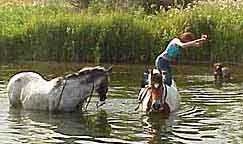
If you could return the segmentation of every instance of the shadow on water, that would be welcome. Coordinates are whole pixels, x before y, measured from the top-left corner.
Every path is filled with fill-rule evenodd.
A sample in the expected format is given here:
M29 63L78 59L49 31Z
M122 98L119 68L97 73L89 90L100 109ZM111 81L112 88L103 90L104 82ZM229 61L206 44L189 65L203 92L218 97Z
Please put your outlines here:
M99 137L109 137L111 131L111 127L107 120L107 115L106 111L102 110L97 111L97 113L90 114L88 113L63 113L51 114L46 112L34 111L27 111L18 109L10 108L9 113L8 119L11 123L8 127L17 131L15 133L19 138L18 142L25 142L29 143L36 142L36 140L40 142L51 142L55 143L60 142L68 142L68 143L81 141L84 142L86 141L103 143L103 141L94 138Z
M152 114L142 116L142 120L145 133L149 135L151 135L150 136L147 143L154 144L160 144L164 143L168 144L173 143L175 142L171 141L170 137L173 137L173 127L176 117L176 113L171 114L168 116L164 116L156 113L152 113Z

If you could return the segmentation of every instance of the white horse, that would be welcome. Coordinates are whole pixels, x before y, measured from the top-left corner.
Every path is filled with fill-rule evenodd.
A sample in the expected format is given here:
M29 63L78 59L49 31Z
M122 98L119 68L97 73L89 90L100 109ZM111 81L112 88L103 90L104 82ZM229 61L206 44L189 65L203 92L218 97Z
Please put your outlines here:
M138 101L139 99L138 105L135 110L138 110L146 112L154 112L168 113L166 114L173 112L178 111L180 106L180 95L173 79L171 87L163 83L163 77L162 73L158 70L156 69L152 69L149 75L149 84L145 86L146 87L140 89L138 96Z
M108 77L111 72L111 67L107 69L98 66L96 67L88 67L82 69L76 73L67 75L67 76L55 78L49 81L45 80L42 76L37 73L33 72L21 72L16 74L11 77L7 86L7 90L10 104L13 107L19 107L30 110L44 110L52 112L53 111L64 111L69 112L82 109L86 101L86 108L89 102L88 97L92 97L93 91L96 91L100 98L97 104L97 108L105 102L108 89Z

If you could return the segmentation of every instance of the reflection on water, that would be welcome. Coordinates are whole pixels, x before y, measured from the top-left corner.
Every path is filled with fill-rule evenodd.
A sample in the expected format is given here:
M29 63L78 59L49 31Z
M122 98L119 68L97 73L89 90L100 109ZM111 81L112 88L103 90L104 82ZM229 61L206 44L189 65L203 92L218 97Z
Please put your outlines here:
M239 67L235 67L237 73L233 74L236 79L229 83L225 83L220 87L215 87L212 76L210 66L182 66L176 69L175 79L182 98L180 111L172 114L167 117L158 116L157 114L148 115L133 111L137 104L136 96L144 67L140 65L114 65L108 97L106 103L102 108L97 110L95 106L97 98L93 98L88 108L88 111L83 113L51 113L36 111L27 111L9 108L8 100L6 92L6 86L8 78L16 72L23 70L30 70L37 71L42 74L48 79L75 71L86 65L92 66L92 64L75 64L35 63L34 64L16 65L0 65L0 138L1 143L95 143L115 143L120 144L127 143L132 144L149 143L153 144L160 143L183 143L198 144L211 143L215 144L222 143L243 143L243 123L242 119L243 113L243 92L242 88L243 84L240 75L243 71Z
M26 142L30 143L38 141L47 143L50 142L56 143L59 142L69 142L81 140L91 141L95 141L92 137L109 137L111 132L111 128L107 120L107 113L103 110L98 110L96 114L74 113L69 113L49 114L45 112L40 112L26 111L14 109L9 109L9 115L7 119L10 123L9 122L8 128L14 130L19 142Z

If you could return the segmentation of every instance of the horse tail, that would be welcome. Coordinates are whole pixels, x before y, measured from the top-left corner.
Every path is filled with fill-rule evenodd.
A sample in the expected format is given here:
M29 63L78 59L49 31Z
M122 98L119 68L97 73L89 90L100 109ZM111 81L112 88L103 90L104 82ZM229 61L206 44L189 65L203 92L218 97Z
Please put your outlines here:
M31 80L31 77L39 78L42 77L38 74L33 72L20 72L18 73L17 73L10 78L7 86L7 90L10 104L15 107L19 107L17 106L21 105L21 101L20 98L22 90Z
M10 105L14 107L19 107L17 106L21 105L20 98L22 88L21 85L18 85L21 83L21 79L19 78L17 79L10 79L10 80L7 86L8 97L9 99Z

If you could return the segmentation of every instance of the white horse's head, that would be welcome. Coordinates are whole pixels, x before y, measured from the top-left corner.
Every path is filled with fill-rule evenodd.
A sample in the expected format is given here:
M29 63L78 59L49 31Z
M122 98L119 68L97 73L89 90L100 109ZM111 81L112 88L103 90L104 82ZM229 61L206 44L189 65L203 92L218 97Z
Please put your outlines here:
M78 73L70 74L64 77L63 95L64 99L63 101L67 103L66 107L72 106L68 105L68 103L74 103L72 102L67 102L72 100L67 100L73 98L72 101L74 101L75 98L80 103L77 105L81 105L83 106L84 101L95 92L97 93L99 97L99 101L97 103L97 107L103 105L107 97L108 87L108 79L112 69L111 67L107 69L106 68L97 66L98 67L89 67L81 69ZM65 103L64 106L65 108Z

